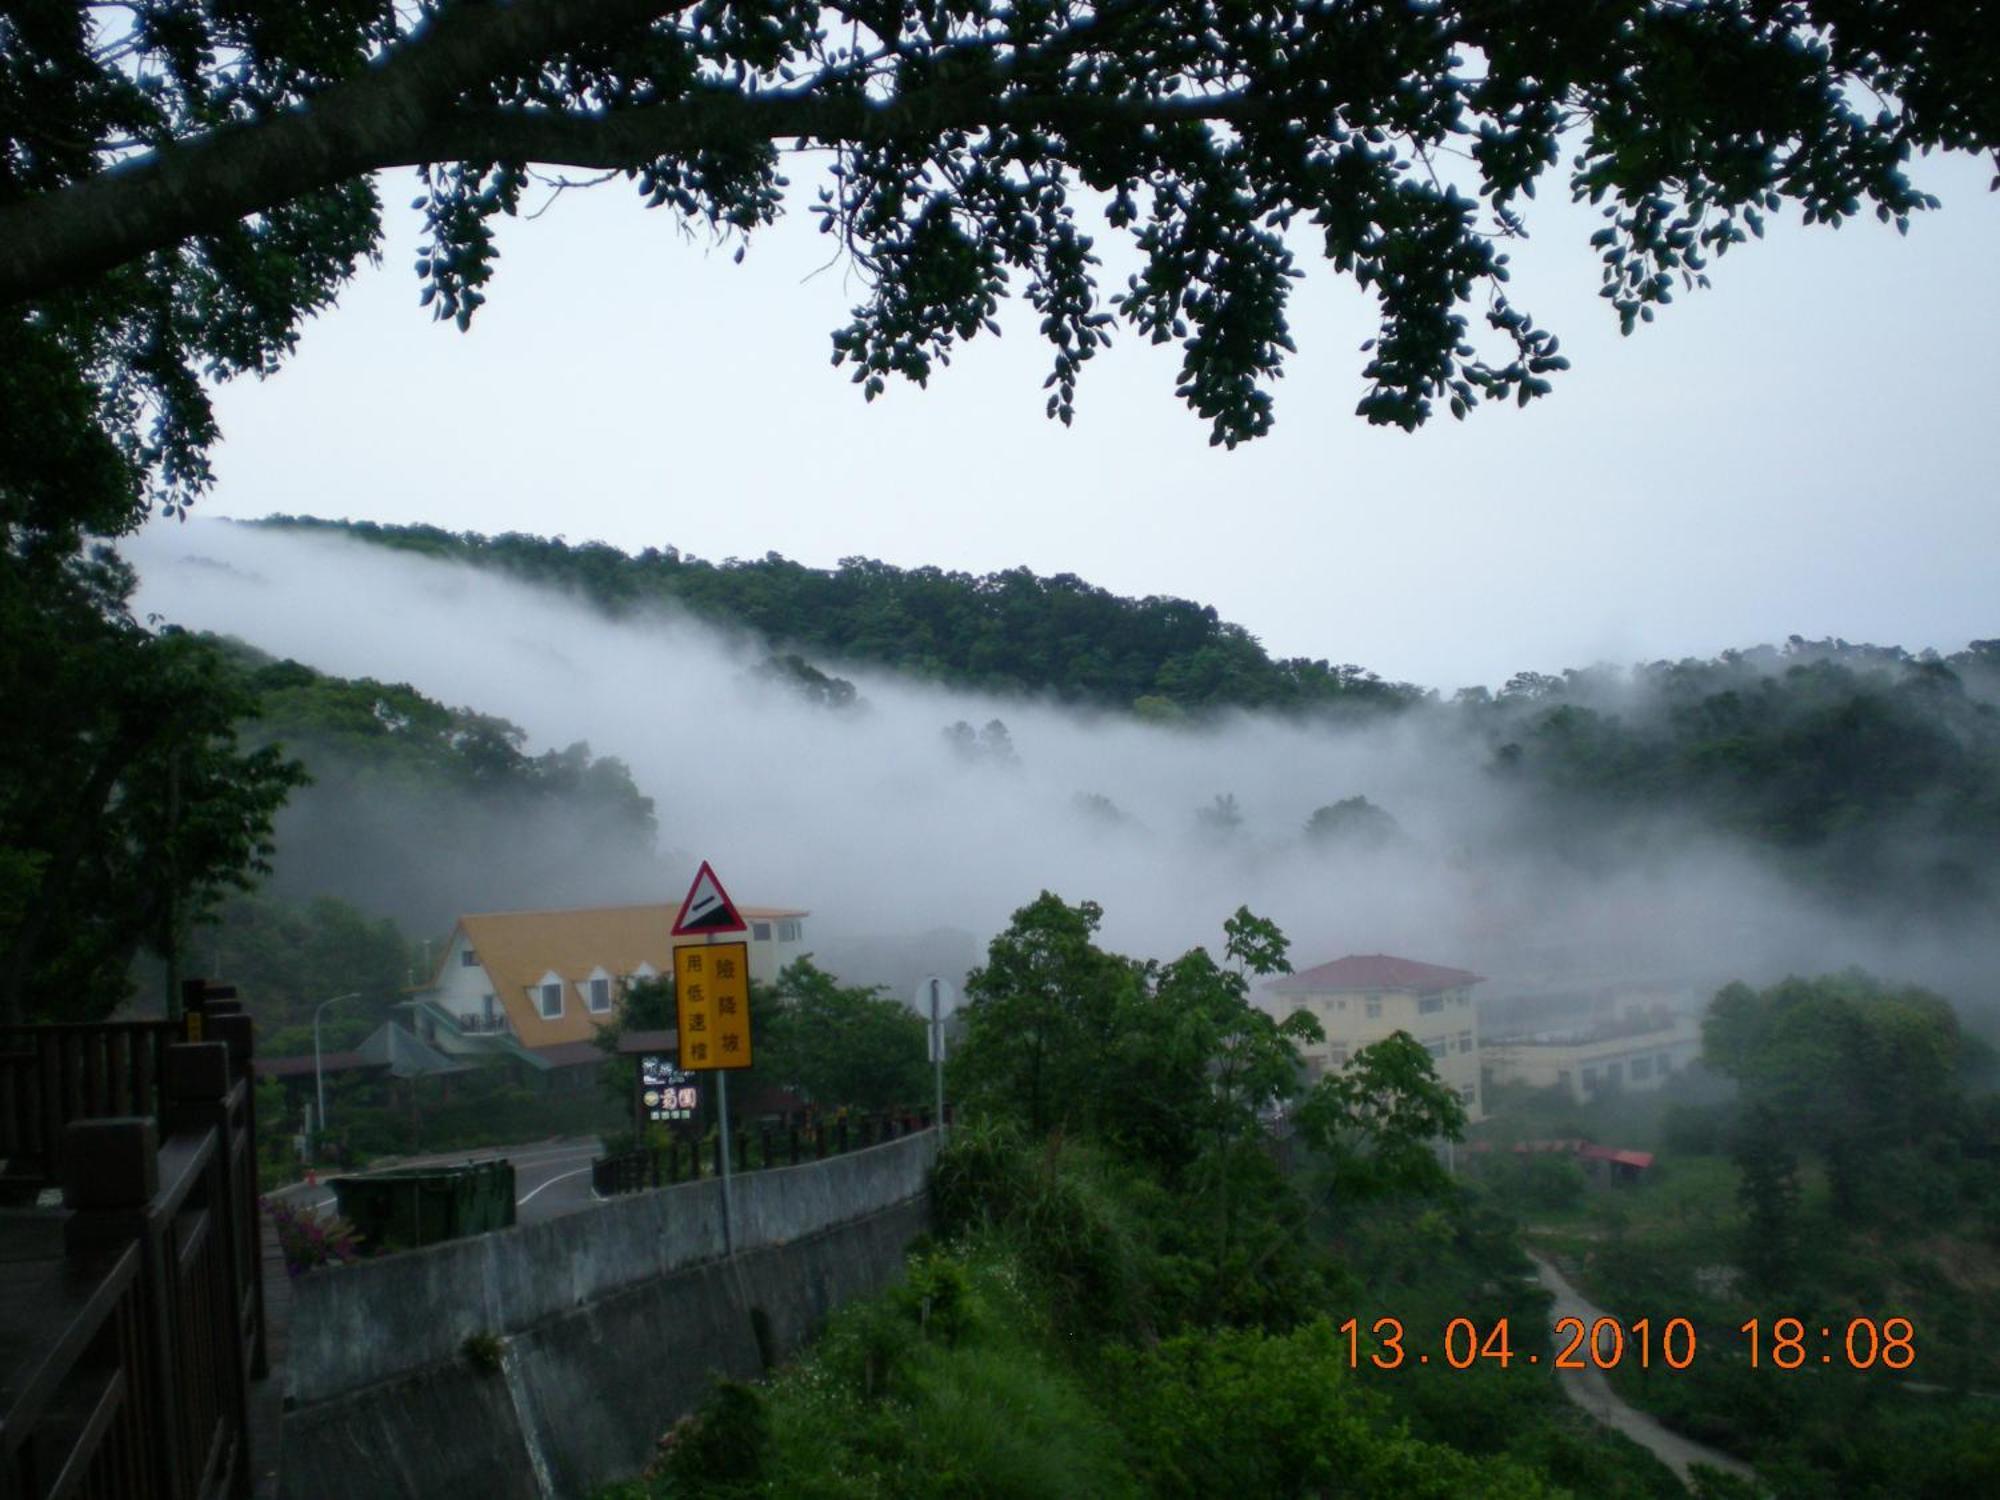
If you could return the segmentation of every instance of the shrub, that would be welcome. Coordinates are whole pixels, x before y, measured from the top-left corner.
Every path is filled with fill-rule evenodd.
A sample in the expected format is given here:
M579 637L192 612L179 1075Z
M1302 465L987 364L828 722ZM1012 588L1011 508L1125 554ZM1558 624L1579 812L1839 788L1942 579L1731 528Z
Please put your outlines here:
M281 1199L264 1198L261 1204L271 1216L289 1276L295 1278L322 1266L351 1264L360 1259L357 1233L352 1225L336 1215L323 1215L309 1208L297 1208Z

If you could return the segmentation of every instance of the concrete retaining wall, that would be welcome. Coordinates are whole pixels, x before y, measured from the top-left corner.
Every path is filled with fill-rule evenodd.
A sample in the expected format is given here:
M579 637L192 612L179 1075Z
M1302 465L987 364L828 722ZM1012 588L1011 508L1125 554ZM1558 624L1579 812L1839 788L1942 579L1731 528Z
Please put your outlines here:
M790 1353L844 1300L878 1289L897 1274L905 1246L928 1222L927 1180L937 1141L928 1133L831 1160L736 1178L736 1257L723 1259L718 1184L710 1181L623 1197L565 1217L304 1278L294 1284L284 1454L284 1492L298 1500L333 1494L438 1500L572 1497L644 1466L659 1433L700 1401L715 1373L750 1378L763 1369L751 1311L766 1319L773 1354ZM460 1353L467 1336L496 1335L504 1352L501 1371L481 1371Z

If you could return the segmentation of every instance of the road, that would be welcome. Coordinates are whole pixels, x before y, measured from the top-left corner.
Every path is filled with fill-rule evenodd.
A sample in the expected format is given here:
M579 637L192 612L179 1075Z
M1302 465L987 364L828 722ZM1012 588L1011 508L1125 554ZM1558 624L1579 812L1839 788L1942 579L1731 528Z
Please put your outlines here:
M596 1138L572 1138L380 1161L373 1170L450 1165L505 1158L514 1164L518 1222L538 1222L582 1209L593 1201L589 1164L602 1150ZM335 1197L323 1180L317 1185L295 1184L269 1195L297 1205L323 1211L335 1207ZM351 1175L368 1176L369 1171Z
M1591 1365L1581 1371L1563 1370L1556 1374L1561 1389L1592 1417L1644 1446L1677 1474L1684 1484L1690 1483L1690 1465L1701 1463L1746 1478L1754 1477L1753 1468L1739 1460L1668 1429L1650 1415L1630 1405L1612 1389L1604 1372ZM1553 1294L1551 1322L1567 1317L1581 1318L1587 1327L1609 1314L1585 1298L1550 1262L1531 1254L1540 1283Z

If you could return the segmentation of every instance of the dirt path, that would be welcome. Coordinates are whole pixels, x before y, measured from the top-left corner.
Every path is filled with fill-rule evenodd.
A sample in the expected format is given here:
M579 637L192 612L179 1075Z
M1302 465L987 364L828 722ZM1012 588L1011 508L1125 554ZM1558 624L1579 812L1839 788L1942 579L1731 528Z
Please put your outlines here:
M1566 1394L1595 1419L1635 1441L1659 1458L1685 1483L1689 1482L1691 1465L1701 1463L1743 1477L1753 1477L1755 1471L1742 1461L1674 1432L1617 1395L1602 1371L1592 1366L1582 1371L1558 1371L1557 1382ZM1549 1261L1531 1254L1540 1282L1554 1295L1550 1318L1579 1317L1587 1326L1608 1313L1586 1299Z

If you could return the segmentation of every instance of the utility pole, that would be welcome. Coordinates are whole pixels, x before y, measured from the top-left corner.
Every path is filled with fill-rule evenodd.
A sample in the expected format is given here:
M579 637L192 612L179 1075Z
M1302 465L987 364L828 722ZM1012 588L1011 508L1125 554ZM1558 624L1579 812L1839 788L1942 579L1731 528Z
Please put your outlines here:
M934 976L928 980L930 1015L930 1034L932 1058L934 1063L935 1097L935 1110L934 1119L941 1141L945 1128L943 1068L944 1060L944 1040L940 1010L940 980Z
M324 1132L326 1121L326 1113L322 1061L320 1025L322 1012L330 1005L359 997L359 992L352 992L321 1001L315 1009L313 1021L315 1076L315 1091L317 1106L317 1128L313 1138L313 1155L317 1160L317 1135Z

